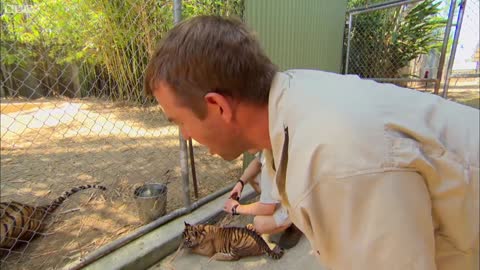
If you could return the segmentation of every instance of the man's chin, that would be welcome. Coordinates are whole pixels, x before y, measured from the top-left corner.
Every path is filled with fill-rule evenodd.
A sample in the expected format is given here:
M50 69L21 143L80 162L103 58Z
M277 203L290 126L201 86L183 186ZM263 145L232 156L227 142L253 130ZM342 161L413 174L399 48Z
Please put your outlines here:
M241 153L239 154L227 154L223 153L225 154L214 154L212 155L217 155L221 157L223 159L227 161L231 161L236 159L237 158L241 155Z

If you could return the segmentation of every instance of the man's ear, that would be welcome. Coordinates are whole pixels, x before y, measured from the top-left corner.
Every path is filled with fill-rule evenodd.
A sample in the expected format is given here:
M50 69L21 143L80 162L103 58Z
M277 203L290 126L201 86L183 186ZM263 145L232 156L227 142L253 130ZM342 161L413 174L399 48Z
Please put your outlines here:
M228 98L218 93L212 92L205 94L204 99L207 105L207 107L213 107L213 112L219 114L221 118L223 118L226 122L230 122L232 118L232 104L231 99Z

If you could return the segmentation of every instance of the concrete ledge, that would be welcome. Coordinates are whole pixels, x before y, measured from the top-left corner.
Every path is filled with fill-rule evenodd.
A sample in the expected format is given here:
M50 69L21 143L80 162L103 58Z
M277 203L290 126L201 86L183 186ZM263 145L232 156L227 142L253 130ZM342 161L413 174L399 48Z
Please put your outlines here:
M223 209L224 202L228 197L229 193L227 193L200 207L194 211L171 221L163 225L149 233L131 242L85 267L83 269L95 270L118 269L132 270L145 269L153 265L176 250L180 243L184 226L184 221L192 224L209 222L218 218L224 214ZM246 186L241 199L242 203L255 197L256 193L250 186Z

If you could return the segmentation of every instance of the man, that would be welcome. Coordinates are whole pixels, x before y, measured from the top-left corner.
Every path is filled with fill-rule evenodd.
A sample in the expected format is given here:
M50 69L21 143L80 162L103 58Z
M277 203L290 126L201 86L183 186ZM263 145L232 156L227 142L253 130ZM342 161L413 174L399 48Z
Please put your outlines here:
M295 70L279 72L263 52L258 42L242 23L217 17L202 16L185 21L172 29L154 55L147 69L145 81L146 92L154 95L169 119L178 125L185 138L193 138L227 160L235 159L244 151L257 152L261 149L271 150L273 154L266 162L275 172L277 191L293 222L306 236L320 262L331 269L478 269L479 217L479 111L432 95L344 75L308 70Z

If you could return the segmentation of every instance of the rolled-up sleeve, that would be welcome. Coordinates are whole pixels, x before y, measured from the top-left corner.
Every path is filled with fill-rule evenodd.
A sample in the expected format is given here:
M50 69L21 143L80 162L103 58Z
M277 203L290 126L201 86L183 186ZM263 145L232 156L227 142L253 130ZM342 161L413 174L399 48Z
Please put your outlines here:
M404 171L373 173L318 181L304 197L291 209L294 220L304 232L310 241L314 252L328 269L367 269L371 270L380 269L436 269L435 262L435 252L434 229L431 203L428 191L422 176L416 172Z

